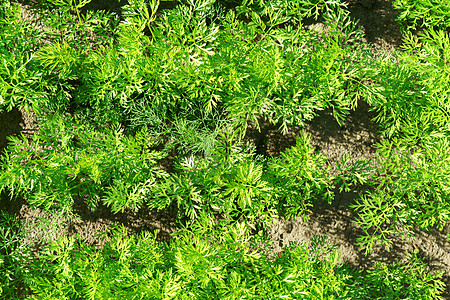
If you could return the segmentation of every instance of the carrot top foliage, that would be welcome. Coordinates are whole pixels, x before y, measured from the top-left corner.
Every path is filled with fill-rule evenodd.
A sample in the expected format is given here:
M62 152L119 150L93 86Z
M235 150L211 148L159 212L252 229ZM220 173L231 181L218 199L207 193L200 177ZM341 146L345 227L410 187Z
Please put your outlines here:
M368 253L377 241L389 249L394 234L411 234L413 228L442 228L450 217L448 140L450 128L449 84L450 72L450 39L445 22L445 4L423 19L424 32L418 35L406 32L401 50L389 54L377 52L368 45L342 0L177 0L169 9L157 0L130 0L117 12L87 9L90 0L47 0L23 13L23 6L9 1L0 1L0 110L26 109L35 112L40 126L32 138L11 136L0 160L0 191L23 199L31 206L70 215L76 203L85 203L92 211L105 204L113 214L135 210L176 208L179 219L188 224L174 235L172 243L158 243L154 234L129 235L121 226L113 230L102 249L96 250L79 240L65 237L44 246L33 260L29 245L23 245L20 222L3 213L0 222L0 291L9 297L24 297L70 299L124 298L161 299L327 298L331 299L382 298L437 299L443 287L439 274L427 275L420 258L412 256L410 265L378 265L364 276L339 264L339 254L318 237L312 245L291 244L275 257L269 254L270 243L258 229L264 228L277 217L306 218L317 201L333 203L335 191L368 188L352 206L358 217L353 221L365 232L357 241ZM266 121L286 135L294 126L303 127L326 109L341 126L362 101L368 103L381 130L376 162L362 160L350 164L351 158L344 155L335 167L311 146L308 134L302 130L295 145L274 158L257 154L255 145L244 142L250 124L258 129ZM416 13L429 6L423 0L412 9L409 1L393 3L404 12L398 17L418 25ZM308 27L305 23L321 20L321 30Z

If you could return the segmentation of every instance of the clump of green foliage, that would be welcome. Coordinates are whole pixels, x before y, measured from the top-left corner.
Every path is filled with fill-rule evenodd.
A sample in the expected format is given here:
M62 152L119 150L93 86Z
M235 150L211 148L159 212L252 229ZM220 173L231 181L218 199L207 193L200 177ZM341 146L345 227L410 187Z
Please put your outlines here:
M0 191L8 187L11 195L21 194L31 206L38 207L57 209L63 212L71 212L74 201L83 199L92 209L96 208L100 200L111 208L114 213L126 209L139 209L150 195L156 182L167 175L164 171L158 168L157 161L165 156L161 152L153 150L151 138L144 129L133 136L126 136L120 128L112 128L106 134L94 130L88 126L57 119L51 120L42 125L31 141L24 137L10 137L10 149L2 158L2 173L0 173Z
M118 227L106 234L109 240L100 251L74 238L64 237L46 246L39 254L39 259L31 262L27 267L30 272L23 274L33 296L37 298L94 299L121 298L152 299L248 299L278 297L285 299L342 299L395 297L417 299L436 299L444 287L438 275L425 275L423 263L413 256L409 265L396 264L388 266L380 264L366 274L348 268L340 262L339 253L321 237L315 238L310 245L291 244L276 256L269 253L270 244L261 234L250 234L249 224L222 220L217 224L201 215L199 220L185 229L178 231L170 243L157 242L155 234L145 232L129 236L124 228Z
M10 1L1 1L0 6L0 33L1 37L0 42L0 112L5 109L10 110L16 107L29 109L42 95L42 86L40 79L43 73L32 67L33 63L32 61L33 53L38 49L40 36L34 25L22 19L22 9L16 4L11 4Z
M145 127L134 135L125 135L119 127L106 132L95 131L92 127L74 122L70 124L67 120L55 119L43 124L30 142L26 137L11 137L8 149L2 160L0 178L0 190L9 189L11 196L20 194L31 206L58 210L66 213L70 212L75 201L84 201L93 210L102 202L111 208L114 213L130 209L137 210L144 205L152 209L163 209L176 204L182 214L194 220L200 212L217 213L236 217L242 214L254 219L264 213L269 213L275 209L291 218L307 212L312 200L332 199L333 178L325 167L326 160L323 155L315 154L310 145L308 137L304 131L296 146L282 153L282 157L259 162L254 160L254 151L236 143L236 133L223 134L218 139L211 154L203 158L194 156L182 157L172 173L168 173L161 168L158 162L168 154L154 150L151 137Z
M217 213L233 216L243 214L249 217L254 218L273 207L272 198L272 188L270 184L264 177L264 169L262 164L252 160L252 153L244 152L241 146L235 143L233 134L223 134L218 140L214 151L209 157L201 158L193 156L183 158L176 167L177 172L172 173L164 185L160 185L160 196L157 200L166 205L171 202L176 203L186 216L192 219L196 218L200 212Z
M25 282L25 278L28 272L27 265L32 256L29 248L27 244L23 242L23 237L24 233L21 229L21 225L18 219L14 216L4 211L0 211L0 295L4 298L16 299L27 292L28 286Z
M402 54L378 62L373 83L370 87L372 109L378 112L376 119L381 123L387 138L378 145L378 176L373 178L374 191L362 197L354 207L360 216L356 222L366 233L359 238L360 245L370 251L375 241L380 241L389 249L393 236L399 234L410 235L413 226L429 231L431 227L442 228L449 219L450 203L448 182L449 168L448 142L450 118L448 85L449 85L450 38L447 32L430 29L416 36L410 33L405 35Z
M327 200L330 204L334 197L333 189L334 189L333 181L334 177L330 174L329 170L326 166L326 157L319 153L314 153L314 151L310 146L310 139L306 132L302 131L300 136L297 140L296 146L292 147L281 154L280 158L275 158L269 162L269 171L274 189L274 193L278 201L280 211L289 218L294 218L299 215L306 215L312 205L314 200Z
M355 202L356 222L364 231L358 243L369 252L377 240L389 248L393 234L410 234L412 227L441 229L450 218L449 193L450 42L446 3L395 1L393 5L402 10L399 19L413 28L426 27L421 35L405 34L401 52L381 56L361 43L361 34L342 1L307 0L182 0L169 9L161 9L160 1L128 0L119 13L84 9L90 0L50 0L42 2L33 23L23 18L21 5L5 1L0 1L0 110L31 109L38 115L39 129L32 138L13 136L0 161L0 192L22 197L30 205L69 214L77 200L94 209L104 203L115 213L147 207L156 210L177 206L180 218L188 217L190 227L179 231L170 244L156 242L156 234L128 235L123 228L114 229L104 249L96 250L76 239L66 237L46 245L34 261L23 243L18 223L9 215L0 216L0 290L11 298L28 293L36 297L77 298L207 298L228 299L284 297L289 298L385 298L436 299L443 288L438 275L429 275L416 256L409 265L376 266L365 274L340 265L337 252L327 251L328 256L319 258L318 253L330 248L320 241L313 247L292 244L276 257L269 256L269 244L259 235L250 235L247 225L256 227L278 215L307 218L315 201L333 201L336 188L347 191L365 184L372 188ZM259 130L261 120L268 121L285 135L293 125L303 126L327 108L341 125L360 101L366 101L377 115L384 140L379 144L377 165L364 161L353 163L347 154L337 163L334 176L326 157L312 149L309 137L303 130L294 146L275 157L256 155L254 146L241 143L251 121ZM322 18L322 30L306 29L304 21ZM170 152L173 166L163 165ZM213 216L219 224L210 223Z
M405 35L402 47L404 51L395 57L391 56L379 61L374 65L372 75L373 85L369 87L371 98L370 102L372 109L378 112L376 119L384 128L385 136L401 136L412 140L439 133L448 134L450 121L449 94L448 90L450 66L450 35L443 31L437 31L430 29L416 36L410 33Z
M358 200L354 207L359 216L356 222L363 230L365 234L359 238L360 245L370 251L375 241L380 241L389 249L393 236L401 234L409 237L412 233L412 228L416 227L426 230L437 226L441 231L450 218L450 155L448 151L449 143L448 137L442 136L438 138L430 138L415 146L402 139L394 139L390 141L385 141L379 145L379 162L380 166L378 179L374 190Z
M443 29L450 28L450 3L445 0L422 0L418 1L414 0L393 0L393 7L399 11L399 15L396 20L409 29L428 28Z

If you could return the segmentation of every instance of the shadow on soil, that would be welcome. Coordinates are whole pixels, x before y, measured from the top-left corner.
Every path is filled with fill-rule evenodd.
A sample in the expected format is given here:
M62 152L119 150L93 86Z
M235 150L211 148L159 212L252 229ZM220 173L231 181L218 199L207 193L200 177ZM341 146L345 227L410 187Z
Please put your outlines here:
M168 241L171 235L176 229L177 210L170 208L159 211L151 210L144 206L136 212L130 210L113 214L108 207L101 205L94 212L89 209L85 202L80 202L74 205L74 213L80 217L78 221L71 222L67 230L69 235L74 235L78 236L84 241L99 248L105 243L98 235L92 233L101 233L105 232L115 224L123 226L127 229L128 234L138 234L143 231L156 232L158 241Z
M5 111L0 113L0 152L2 155L9 142L7 138L9 136L17 136L22 133L27 134L26 118L24 117L22 112L16 109L14 109L9 112ZM12 200L9 194L5 191L0 194L0 210L8 212L12 214L18 214L24 202L20 199Z
M381 49L389 52L400 46L402 42L401 26L395 21L399 13L392 7L392 0L348 0L349 6L350 16L359 21L359 25L363 30L366 41L377 49Z

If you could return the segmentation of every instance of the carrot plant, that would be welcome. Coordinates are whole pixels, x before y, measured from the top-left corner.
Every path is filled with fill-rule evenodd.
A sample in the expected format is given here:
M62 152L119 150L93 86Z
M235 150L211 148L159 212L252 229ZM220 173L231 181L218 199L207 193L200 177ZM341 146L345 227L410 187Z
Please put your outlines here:
M315 153L310 144L310 139L303 130L295 146L287 150L281 154L280 158L276 158L269 162L269 173L272 178L275 191L273 191L279 201L279 210L289 218L294 218L299 215L307 216L306 213L313 204L313 200L327 200L330 204L334 197L333 188L333 178L326 167L326 157L319 153Z
M286 132L289 125L303 125L305 121L312 118L317 110L332 107L337 119L341 121L349 109L353 109L361 92L358 79L362 74L360 69L352 63L352 53L349 40L359 39L354 25L349 19L348 14L337 4L325 16L331 32L314 35L300 29L298 23L284 27L272 24L255 13L249 14L250 22L241 20L246 13L230 11L214 22L208 22L202 17L209 2L187 2L156 17L157 1L148 7L141 1L133 1L123 8L123 19L109 34L115 40L99 47L82 47L69 43L78 39L56 40L37 53L36 61L47 69L47 81L52 90L47 92L49 100L41 105L52 111L65 111L72 110L99 124L126 124L131 128L152 124L153 117L164 120L162 128L176 137L176 124L183 122L191 123L205 131L219 123L230 121L244 133L248 119L256 120L256 115L263 115ZM75 32L95 31L91 27L100 22L102 16L96 15L77 23L85 27L70 29ZM67 37L67 32L60 29L59 33ZM273 14L278 13L273 6Z
M442 136L438 138L428 138L417 146L412 145L403 139L397 139L382 142L379 146L379 153L380 175L374 190L357 201L354 207L359 216L355 222L364 230L365 234L359 238L360 245L370 252L375 242L379 241L387 248L391 247L392 238L396 235L411 236L413 226L426 230L436 227L442 230L450 218L450 188L448 184L450 177L450 157L448 152L449 142L448 137Z
M291 244L276 256L272 256L266 251L271 244L261 235L250 235L246 223L223 221L216 225L203 217L188 228L179 231L170 244L156 241L156 235L146 232L136 235L128 235L124 228L118 227L108 233L110 237L104 248L98 251L74 238L63 238L48 245L39 255L39 259L32 266L32 272L27 275L33 297L39 298L48 297L73 299L78 298L93 299L97 298L176 299L246 299L278 297L285 299L327 299L384 298L394 295L401 298L436 299L443 286L438 274L425 276L422 262L414 257L408 266L398 264L390 266L378 265L364 277L362 273L347 268L340 263L339 254L322 238L317 238L309 245Z
M17 4L13 4L8 1L2 1L0 5L0 64L0 110L11 110L16 107L29 109L30 107L38 108L37 103L43 95L41 78L43 73L37 69L32 67L33 64L32 59L34 53L39 47L41 37L36 28L31 24L22 18L22 8Z
M233 223L229 220L251 222L253 227L278 215L307 218L314 201L333 201L336 186L345 191L364 184L374 187L352 205L364 234L357 241L369 252L376 240L389 247L392 234L410 234L412 228L442 228L449 218L449 72L449 36L445 29L445 5L437 8L439 13L419 24L410 8L400 17L411 20L413 25L435 26L418 35L405 34L402 51L382 56L361 44L362 35L342 0L183 0L166 10L160 1L128 0L119 13L85 10L89 0L47 0L37 13L35 24L22 18L21 6L2 0L0 4L0 109L31 108L38 114L39 128L32 138L12 136L0 162L0 191L23 197L30 206L69 212L76 201L84 202L93 210L102 202L115 213L147 207L158 210L177 206L180 217L186 217L189 227L178 232L170 244L158 243L154 234L129 235L121 228L113 230L104 249L96 250L76 239L66 237L46 245L35 262L22 255L19 235L9 229L17 225L5 216L0 223L0 288L9 295L17 296L14 286L30 287L34 298L187 298L191 299L284 298L336 298L343 299L391 297L434 300L443 288L437 275L419 275L425 270L417 257L408 265L377 266L362 279L361 274L341 266L336 251L319 261L318 251L330 248L318 240L314 248L292 244L276 257L268 255L270 244L259 235L250 235L247 223ZM311 148L309 136L303 130L294 146L275 157L257 156L254 145L241 143L251 121L259 129L261 119L270 123L285 134L294 126L304 126L327 108L340 125L361 100L369 103L385 139L379 144L377 165L362 160L351 165L349 155L344 155L332 176L327 158ZM321 19L323 30L306 29L303 22ZM162 165L171 149L173 166ZM419 10L430 4L418 1Z
M28 286L25 281L27 270L28 272L27 265L31 258L30 246L23 242L24 233L21 229L21 225L17 217L4 211L0 211L0 295L7 298L14 299L20 298L22 294L26 293Z
M414 227L428 231L432 226L442 229L449 218L448 169L449 107L449 95L447 87L449 83L449 35L445 31L429 29L418 35L406 34L402 46L403 52L380 61L372 74L374 83L368 87L372 109L378 111L378 116L374 119L382 124L387 139L378 144L378 177L373 177L374 191L360 198L354 206L359 215L355 222L366 232L359 238L359 244L369 252L376 241L380 242L389 248L395 235L410 236Z
M198 156L180 157L174 172L169 174L159 168L158 163L166 154L152 149L152 137L145 128L133 135L125 135L121 129L112 129L103 133L94 130L88 126L56 119L43 124L32 140L13 137L1 164L0 189L9 191L12 196L20 194L33 206L70 212L74 201L84 201L93 211L100 201L110 207L113 213L130 209L136 210L145 205L152 209L162 209L174 205L178 206L180 214L195 220L200 212L255 219L263 215L271 216L277 212L291 218L301 215L305 216L312 201L325 198L330 202L333 197L333 178L325 167L326 159L323 155L315 154L304 131L296 146L284 152L280 158L272 158L265 162L254 160L254 149L244 147L236 142L236 133L220 134L210 155L203 158Z
M444 0L422 0L418 1L410 0L393 0L393 7L399 11L399 14L396 20L409 29L428 28L445 29L450 27L450 4Z
M0 190L8 189L13 197L19 193L33 206L70 212L75 199L85 201L90 208L95 210L100 200L109 206L114 213L126 209L137 209L142 206L157 181L166 176L165 172L159 169L157 165L157 160L163 158L164 154L152 149L151 137L143 130L133 136L126 136L120 128L110 129L106 134L95 131L85 125L70 123L66 120L56 119L40 125L39 131L30 142L26 137L11 137L8 152L2 158L2 172L0 176Z
M231 216L235 216L241 213L251 218L257 217L266 209L270 209L271 188L269 184L263 177L263 166L251 160L252 156L241 151L228 136L224 135L218 141L214 151L209 157L201 158L193 156L181 159L177 167L178 172L171 174L167 181L159 186L159 196L148 204L155 207L162 204L176 203L182 213L192 219L196 219L200 212L211 214L218 213Z
M449 83L449 52L450 38L447 32L430 30L415 36L409 33L405 36L403 46L404 52L396 56L391 56L377 62L371 76L374 84L369 87L372 109L377 111L379 115L375 118L384 128L384 135L389 136L401 136L416 139L438 132L448 132L448 126L450 118L448 103L449 94L447 87Z

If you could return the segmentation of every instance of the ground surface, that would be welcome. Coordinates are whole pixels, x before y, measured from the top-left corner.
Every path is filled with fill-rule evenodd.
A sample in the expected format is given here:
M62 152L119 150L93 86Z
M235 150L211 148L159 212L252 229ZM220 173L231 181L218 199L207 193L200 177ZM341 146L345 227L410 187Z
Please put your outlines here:
M352 222L355 216L349 205L364 191L354 191L346 193L336 193L336 198L332 205L325 203L317 203L311 211L309 223L299 218L295 221L280 220L272 226L269 233L274 242L274 250L278 252L291 241L308 243L314 235L326 235L330 242L338 245L338 249L342 254L342 261L352 266L366 268L372 268L377 261L389 263L399 260L404 262L407 253L416 250L426 259L431 271L444 271L444 281L447 285L446 298L450 299L450 242L445 240L450 234L449 223L442 233L436 230L428 232L416 231L415 239L409 240L396 239L393 247L388 251L376 246L372 253L366 256L356 245L356 239L360 231ZM27 227L33 229L28 232L29 238L43 242L64 234L80 236L87 242L100 247L102 242L98 232L105 232L113 223L122 223L132 234L144 230L157 231L160 240L167 240L174 229L176 213L172 211L152 212L144 209L137 212L130 212L114 215L106 208L102 207L95 212L91 212L87 207L75 206L75 212L79 217L69 219L48 214L38 209L31 209L19 200L11 201L3 193L0 208L16 213L23 220ZM347 119L344 126L339 126L328 111L324 111L304 128L311 136L311 142L313 147L328 157L331 166L344 154L349 153L354 160L365 159L375 160L375 150L373 146L378 140L378 128L372 120L373 114L363 102ZM349 7L352 16L358 20L368 42L378 49L386 51L392 51L398 48L401 43L400 27L395 21L396 13L389 0L350 0ZM250 123L247 138L257 144L259 153L270 156L276 156L287 148L294 145L300 128L291 128L288 134L283 136L273 127L263 122L261 133L255 131ZM14 111L0 114L0 148L1 152L7 143L6 136L20 134L31 135L36 129L36 121L32 115L22 111ZM119 9L107 5L118 1L94 1L91 8L102 9Z

